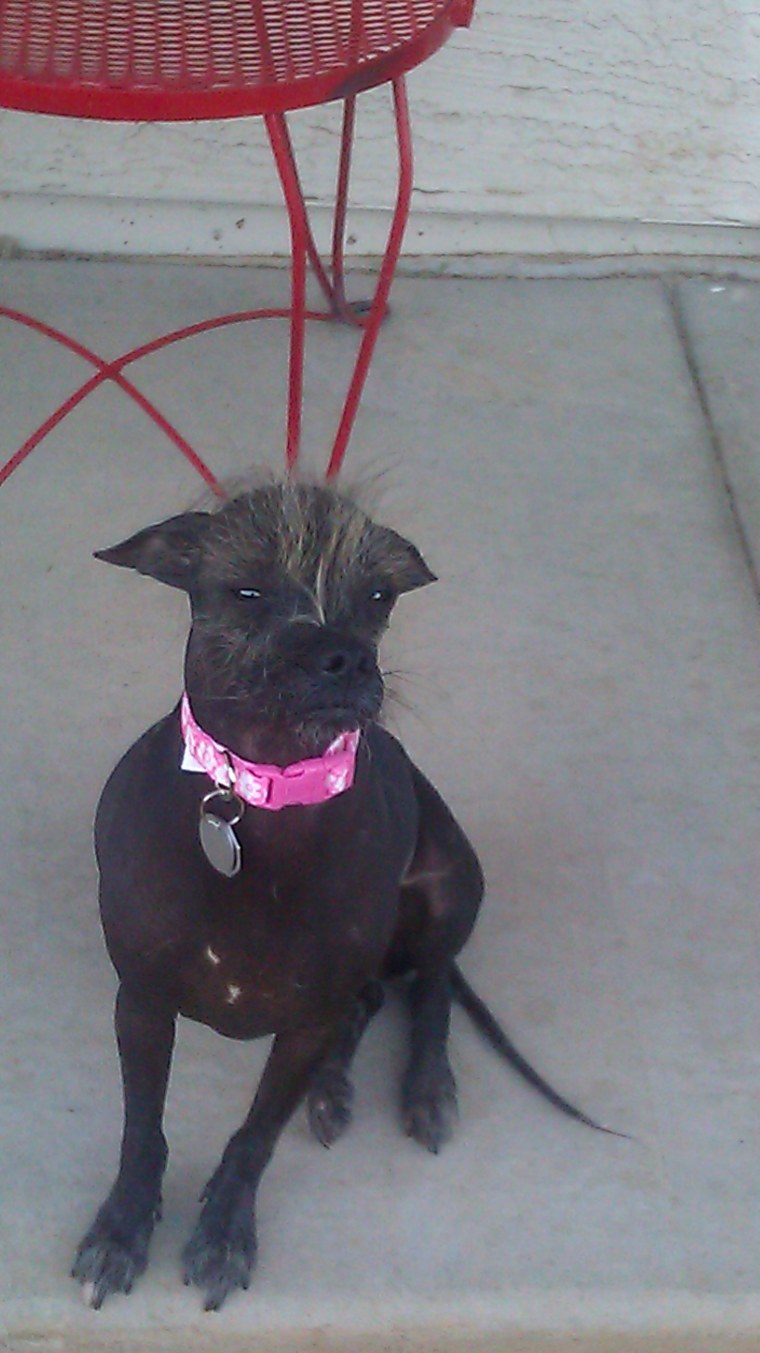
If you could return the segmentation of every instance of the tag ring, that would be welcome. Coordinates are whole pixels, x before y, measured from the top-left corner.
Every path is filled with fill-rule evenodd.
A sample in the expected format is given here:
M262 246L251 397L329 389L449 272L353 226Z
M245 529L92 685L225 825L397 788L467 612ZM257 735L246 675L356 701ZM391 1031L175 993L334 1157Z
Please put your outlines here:
M225 818L224 820L228 826L233 827L241 821L245 809L244 801L231 789L219 786L212 790L203 797L200 807L201 816L205 812L207 805L217 799L228 805L232 803L236 805L233 815L229 819Z

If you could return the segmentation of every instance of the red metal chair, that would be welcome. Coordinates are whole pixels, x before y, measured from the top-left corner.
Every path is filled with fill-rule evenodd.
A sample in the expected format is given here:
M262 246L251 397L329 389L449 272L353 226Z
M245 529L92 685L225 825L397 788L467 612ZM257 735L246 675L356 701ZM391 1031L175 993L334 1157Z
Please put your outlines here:
M475 0L0 0L0 107L84 118L135 121L169 121L259 115L264 118L289 216L292 252L291 306L287 310L249 310L212 318L153 340L109 362L37 318L0 305L0 315L43 333L89 360L95 372L0 468L0 485L52 428L101 383L110 379L127 392L166 433L216 492L223 493L214 475L188 443L124 373L142 357L162 347L216 327L267 317L290 318L290 348L285 462L292 471L299 455L306 320L341 320L362 330L357 358L327 468L328 479L342 464L394 275L409 211L412 186L412 149L404 74L439 48L455 27L469 25ZM398 189L387 244L371 303L355 308L346 299L343 250L357 94L386 82L392 83L398 157ZM330 267L321 261L310 226L285 113L331 100L344 101ZM306 310L307 261L327 301L327 311Z

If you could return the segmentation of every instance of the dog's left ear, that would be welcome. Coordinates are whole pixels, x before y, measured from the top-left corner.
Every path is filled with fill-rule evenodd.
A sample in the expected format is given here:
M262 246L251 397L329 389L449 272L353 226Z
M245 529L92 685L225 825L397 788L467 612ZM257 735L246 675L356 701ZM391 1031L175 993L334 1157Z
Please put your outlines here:
M188 512L144 529L117 545L95 552L95 557L118 566L130 568L173 587L188 590L192 582L200 555L201 543L209 524L209 514L202 512Z
M437 576L430 570L418 549L412 543L390 528L383 528L383 556L390 565L395 590L399 595L437 581Z

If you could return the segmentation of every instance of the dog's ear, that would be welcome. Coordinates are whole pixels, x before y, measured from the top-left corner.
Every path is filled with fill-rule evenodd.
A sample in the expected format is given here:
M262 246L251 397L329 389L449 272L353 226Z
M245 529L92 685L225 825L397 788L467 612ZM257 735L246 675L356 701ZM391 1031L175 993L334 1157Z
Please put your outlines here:
M122 567L130 568L173 587L189 590L200 555L201 542L209 524L209 514L202 512L188 512L144 529L117 545L94 553L96 558Z
M429 568L418 549L409 541L390 528L383 528L382 557L390 564L395 590L399 595L437 581L437 576Z

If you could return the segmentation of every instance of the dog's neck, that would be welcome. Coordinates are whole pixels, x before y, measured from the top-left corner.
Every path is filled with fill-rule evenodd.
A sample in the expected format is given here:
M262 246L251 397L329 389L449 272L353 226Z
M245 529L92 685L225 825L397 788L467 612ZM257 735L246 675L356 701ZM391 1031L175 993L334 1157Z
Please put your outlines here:
M180 708L180 721L185 748L182 770L205 773L217 786L232 789L246 802L257 807L274 810L290 806L324 803L349 789L353 783L359 735L358 729L346 732L335 738L322 755L265 761L260 754L255 758L244 756L234 747L209 733L198 721L188 698L184 693Z
M301 731L284 724L258 722L246 712L242 714L240 702L203 696L188 683L186 690L193 713L198 724L212 739L245 760L284 767L301 760L324 755L339 732L352 730L334 729Z

